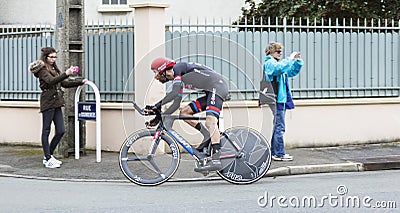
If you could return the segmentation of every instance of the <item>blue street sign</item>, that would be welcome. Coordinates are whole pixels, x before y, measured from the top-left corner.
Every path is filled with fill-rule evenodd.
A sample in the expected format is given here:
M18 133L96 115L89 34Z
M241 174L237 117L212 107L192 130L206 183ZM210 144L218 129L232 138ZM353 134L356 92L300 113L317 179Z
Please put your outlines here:
M94 102L78 102L78 120L96 120L96 103Z

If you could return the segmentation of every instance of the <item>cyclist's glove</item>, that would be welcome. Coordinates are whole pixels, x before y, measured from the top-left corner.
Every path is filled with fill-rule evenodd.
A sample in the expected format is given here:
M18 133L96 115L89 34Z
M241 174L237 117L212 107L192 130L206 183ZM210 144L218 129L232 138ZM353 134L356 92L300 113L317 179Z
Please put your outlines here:
M155 111L161 112L161 106L157 106L157 104L155 105L146 105L145 108L145 112L150 115L154 115L155 113Z
M153 115L155 114L155 110L157 110L157 108L153 105L146 105L145 108L145 113L148 115Z
M157 125L161 120L161 117L157 116L156 117L145 123L146 127L153 127Z
M156 109L155 105L147 105L146 104L145 109L150 110Z

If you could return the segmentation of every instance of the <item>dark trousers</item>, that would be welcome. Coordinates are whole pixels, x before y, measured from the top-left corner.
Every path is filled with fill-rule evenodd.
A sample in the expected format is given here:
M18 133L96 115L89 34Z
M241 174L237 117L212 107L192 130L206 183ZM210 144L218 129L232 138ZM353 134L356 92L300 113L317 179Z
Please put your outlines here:
M64 124L63 115L61 107L50 109L49 109L42 112L42 136L41 134L42 145L44 153L46 160L50 159L50 158L65 132L65 128ZM50 145L49 142L49 137L51 129L51 125L53 121L54 123L55 129L55 133L52 139Z

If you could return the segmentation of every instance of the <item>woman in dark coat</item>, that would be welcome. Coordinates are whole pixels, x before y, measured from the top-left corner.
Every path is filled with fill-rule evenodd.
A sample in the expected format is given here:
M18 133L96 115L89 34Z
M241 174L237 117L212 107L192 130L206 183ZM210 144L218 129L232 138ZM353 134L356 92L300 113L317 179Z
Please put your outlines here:
M41 138L44 154L43 164L47 168L59 168L62 162L54 158L53 153L65 132L64 122L62 108L64 105L64 100L62 87L68 88L69 87L76 87L84 84L88 80L80 78L69 79L69 76L74 73L72 66L64 72L61 72L57 66L55 61L57 57L57 51L51 47L43 47L41 50L41 55L40 59L30 64L29 69L39 80L41 90L42 90L40 98L40 111L42 114L42 129ZM55 134L50 143L48 138L51 130L51 123L54 123L55 129Z

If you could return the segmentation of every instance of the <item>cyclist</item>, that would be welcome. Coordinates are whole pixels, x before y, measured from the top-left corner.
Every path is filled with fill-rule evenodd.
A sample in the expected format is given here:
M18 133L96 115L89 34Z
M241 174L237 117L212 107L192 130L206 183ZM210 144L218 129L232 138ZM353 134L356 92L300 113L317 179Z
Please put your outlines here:
M197 63L185 62L181 62L177 63L173 60L168 58L161 57L153 60L151 64L151 69L154 73L154 78L162 83L172 81L172 90L167 93L165 97L154 105L146 105L146 113L156 109L161 109L161 106L172 101L173 102L164 113L171 114L179 108L183 92L183 88L203 91L205 95L191 102L180 110L180 115L185 116L191 116L202 111L206 111L206 116L205 127L201 122L193 120L184 120L189 124L201 132L204 137L203 143L206 140L211 140L212 151L212 155L205 163L194 169L198 172L219 170L222 169L220 159L220 134L218 128L218 124L221 108L222 110L223 101L227 99L228 95L228 87L222 76L209 67ZM157 117L148 122L149 127L157 125L161 118ZM200 152L202 147L197 148Z

